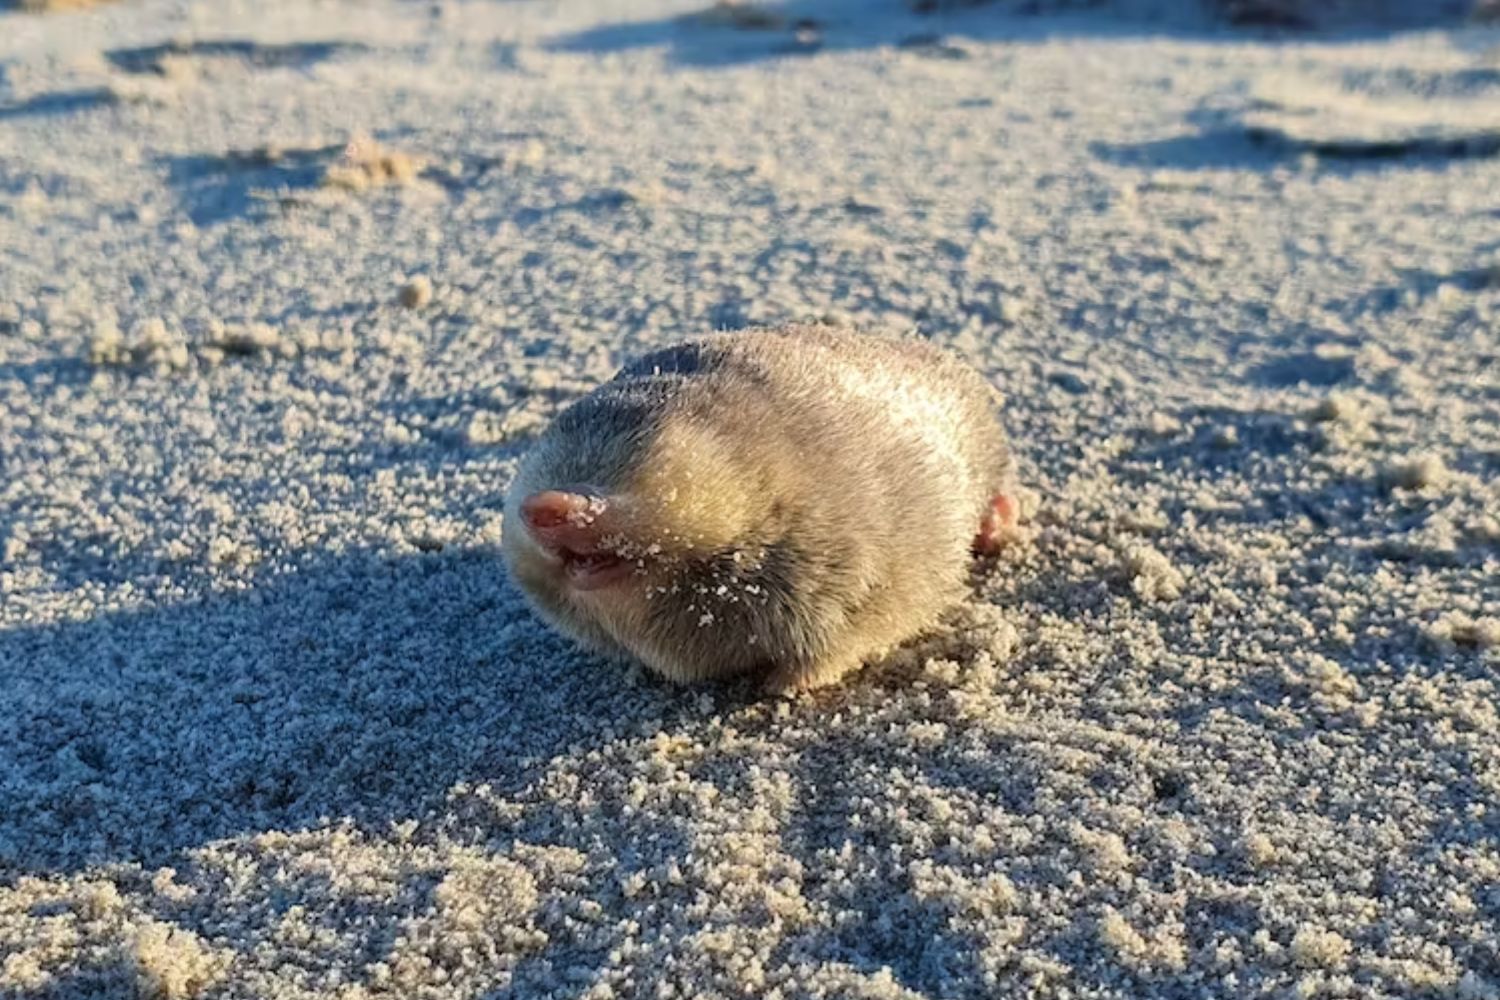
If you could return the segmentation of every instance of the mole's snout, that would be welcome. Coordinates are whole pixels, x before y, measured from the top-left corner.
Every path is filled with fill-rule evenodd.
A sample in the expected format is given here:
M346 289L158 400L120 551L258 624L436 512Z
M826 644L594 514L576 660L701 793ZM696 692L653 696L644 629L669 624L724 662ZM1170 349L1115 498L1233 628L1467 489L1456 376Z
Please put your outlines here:
M605 536L611 533L609 515L613 508L607 499L596 494L570 490L544 490L527 496L521 503L520 511L528 531L538 544L559 560L570 583L578 590L594 590L618 581L631 573L631 564L603 543Z
M590 525L608 506L604 499L579 490L544 490L527 496L522 502L521 511L529 527L546 531L568 525L583 527Z
M603 497L575 490L544 490L527 496L521 503L521 514L529 531L538 542L550 549L589 552L597 550L605 528L600 519L609 509L610 505Z

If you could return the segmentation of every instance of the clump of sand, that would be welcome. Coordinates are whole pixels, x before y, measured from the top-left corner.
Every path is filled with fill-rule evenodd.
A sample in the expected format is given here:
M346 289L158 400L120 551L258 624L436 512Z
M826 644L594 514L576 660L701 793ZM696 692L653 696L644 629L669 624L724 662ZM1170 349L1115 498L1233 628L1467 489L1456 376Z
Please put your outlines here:
M1126 549L1122 555L1122 564L1133 591L1141 598L1148 601L1170 601L1179 598L1186 583L1186 577L1162 552L1148 546L1136 545Z
M1310 925L1303 925L1294 935L1290 948L1292 959L1299 966L1305 968L1338 968L1345 962L1351 951L1351 943L1339 933Z
M153 920L147 920L130 935L125 946L125 957L135 970L138 994L148 1000L192 1000L213 985L223 974L231 957L209 947L192 931Z
M170 329L164 320L158 317L152 317L141 322L128 340L113 321L107 320L97 325L89 344L88 359L94 365L152 370L162 373L186 368L190 360L190 353L179 332Z
M1450 472L1440 455L1433 454L1420 454L1388 465L1383 474L1383 480L1389 488L1416 491L1440 488L1449 480Z
M1153 437L1160 438L1170 438L1180 433L1183 429L1183 424L1177 417L1164 412L1158 411L1150 414L1143 427L1144 432Z
M1484 616L1474 617L1457 611L1445 613L1429 626L1426 631L1427 638L1439 649L1466 648L1484 651L1500 649L1500 618Z
M478 985L488 986L503 980L517 961L546 944L549 936L535 926L535 912L540 902L536 882L524 866L509 860L479 857L454 865L432 892L433 905L426 913L404 925L376 975L376 984L401 996L419 995L436 969L444 970L449 982L479 979Z
M367 135L356 135L346 146L341 157L326 168L322 180L324 186L347 191L356 192L379 186L408 186L416 180L424 165L421 160L405 152L386 148Z
M1142 933L1122 914L1112 907L1106 907L1097 925L1100 943L1115 954L1123 965L1148 974L1154 970L1180 970L1185 966L1187 957L1186 946L1179 937L1167 930L1159 930L1149 936Z
M132 993L143 1000L193 1000L222 979L233 961L232 952L213 946L187 927L148 915L137 900L127 898L111 880L85 879L71 885L65 880L25 877L0 896L0 989L3 995L94 996ZM41 922L15 922L17 912L46 913Z

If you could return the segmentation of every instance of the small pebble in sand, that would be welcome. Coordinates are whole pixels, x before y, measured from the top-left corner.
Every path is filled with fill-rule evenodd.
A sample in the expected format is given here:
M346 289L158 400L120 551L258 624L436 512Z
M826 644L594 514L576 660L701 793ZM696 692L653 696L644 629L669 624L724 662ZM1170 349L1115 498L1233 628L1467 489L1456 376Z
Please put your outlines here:
M399 300L402 305L409 309L419 309L430 303L433 296L433 287L429 278L419 275L404 284L400 290Z
M1350 423L1357 419L1359 412L1359 406L1353 398L1344 393L1333 393L1323 399L1311 412L1312 419L1319 422L1332 423Z

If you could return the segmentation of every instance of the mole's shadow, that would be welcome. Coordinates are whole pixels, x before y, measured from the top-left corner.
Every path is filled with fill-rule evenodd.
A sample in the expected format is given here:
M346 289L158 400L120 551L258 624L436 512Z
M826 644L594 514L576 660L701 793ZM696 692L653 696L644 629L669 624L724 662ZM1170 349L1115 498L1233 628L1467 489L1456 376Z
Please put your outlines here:
M332 554L261 585L165 607L103 613L90 619L0 631L0 837L0 880L39 870L73 870L88 864L146 859L161 864L182 849L246 831L303 826L342 816L376 829L423 812L460 779L482 780L498 790L519 788L535 765L590 737L602 717L625 726L638 719L671 720L686 702L663 684L626 685L604 673L626 668L576 651L532 618L492 550L452 550L392 558L361 549Z

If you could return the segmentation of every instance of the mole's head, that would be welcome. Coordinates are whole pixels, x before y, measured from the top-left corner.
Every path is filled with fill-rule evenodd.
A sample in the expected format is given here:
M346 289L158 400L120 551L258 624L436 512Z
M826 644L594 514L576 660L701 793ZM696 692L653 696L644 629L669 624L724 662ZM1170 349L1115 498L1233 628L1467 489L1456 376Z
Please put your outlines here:
M550 435L523 461L506 501L503 549L511 574L539 610L558 627L584 640L605 638L638 654L648 619L658 622L677 585L709 562L739 550L762 544L769 501L735 445L702 426L685 421L655 428L650 435L606 440Z

